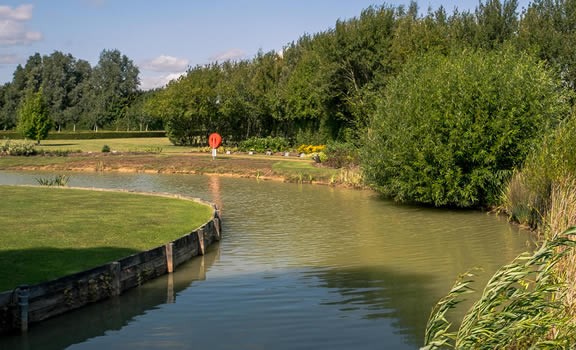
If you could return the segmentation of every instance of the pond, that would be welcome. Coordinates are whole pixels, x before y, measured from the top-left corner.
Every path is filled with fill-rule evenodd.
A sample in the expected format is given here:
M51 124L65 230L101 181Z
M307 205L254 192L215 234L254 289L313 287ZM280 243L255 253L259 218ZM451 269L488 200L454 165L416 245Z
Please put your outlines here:
M182 349L208 347L216 349L415 349L422 345L426 321L435 302L447 293L458 274L475 267L483 268L475 288L479 288L495 270L529 248L531 235L507 223L505 218L477 211L436 209L397 204L381 198L373 192L323 186L289 184L223 177L105 173L70 173L70 186L130 189L185 194L217 203L223 209L223 241L209 249L209 253L182 266L171 276L165 276L113 299L32 326L27 336L5 336L0 338L0 349ZM36 177L52 175L44 172L11 172L1 171L0 184L36 184ZM74 210L63 203L62 210ZM457 312L462 313L468 302Z

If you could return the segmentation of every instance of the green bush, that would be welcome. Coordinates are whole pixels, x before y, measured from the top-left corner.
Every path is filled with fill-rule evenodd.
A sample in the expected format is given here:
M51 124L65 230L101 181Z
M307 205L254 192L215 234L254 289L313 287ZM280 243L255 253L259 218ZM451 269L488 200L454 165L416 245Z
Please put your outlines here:
M489 206L497 203L501 192L515 168L523 162L535 139L540 137L569 112L568 94L554 74L541 62L526 54L505 50L490 52L481 51L475 52L466 51L446 57L438 54L429 54L415 59L389 84L385 98L379 106L369 128L362 151L362 162L368 181L377 189L399 201L412 201L442 206Z
M241 151L252 151L260 153L263 153L267 151L278 152L286 151L290 148L290 143L286 139L282 137L271 137L270 136L263 138L253 137L239 143L238 148Z
M29 142L16 142L8 140L3 143L0 147L0 154L3 154L15 156L29 156L37 154L34 144Z
M334 142L329 142L324 150L326 160L322 162L331 167L338 168L352 167L358 164L358 157L356 148L350 143L336 142L332 141Z
M109 146L107 145L103 145L101 152L107 153L111 151Z

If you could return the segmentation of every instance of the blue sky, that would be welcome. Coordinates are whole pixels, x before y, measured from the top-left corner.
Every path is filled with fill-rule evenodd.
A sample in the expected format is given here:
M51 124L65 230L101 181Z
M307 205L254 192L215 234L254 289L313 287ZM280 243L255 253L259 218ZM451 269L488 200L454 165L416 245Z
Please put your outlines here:
M36 1L4 1L0 3L0 84L11 80L16 64L25 62L28 56L38 52L44 55L58 50L89 61L93 65L97 63L99 53L104 49L118 49L134 61L141 69L142 88L149 88L161 85L185 71L187 66L208 63L216 59L252 57L260 48L265 51L278 50L305 33L313 33L325 30L333 26L337 19L345 19L359 15L362 9L374 4L379 5L381 1L359 0L295 0L287 1L265 0L167 0L163 1L139 0L40 0ZM418 2L422 11L442 5L450 12L455 6L461 10L474 9L479 1L428 0ZM402 5L410 2L390 0L387 4ZM520 8L527 6L529 0L519 0Z

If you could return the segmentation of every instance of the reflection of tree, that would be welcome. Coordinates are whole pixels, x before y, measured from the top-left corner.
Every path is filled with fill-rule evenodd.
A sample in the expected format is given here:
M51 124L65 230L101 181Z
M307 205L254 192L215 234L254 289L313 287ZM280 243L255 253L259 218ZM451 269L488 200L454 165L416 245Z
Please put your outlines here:
M361 310L365 312L365 318L375 319L380 318L387 318L394 319L393 326L397 328L397 333L405 335L405 341L416 346L421 345L424 337L425 327L429 313L436 302L442 295L435 295L431 277L425 274L409 273L400 273L377 267L367 267L343 270L337 269L319 271L313 275L323 282L319 287L337 289L341 296L340 300L325 302L324 305L341 305L340 310Z
M91 338L104 335L108 331L121 329L137 316L142 315L166 303L178 303L178 293L190 287L193 282L206 279L206 273L214 263L218 261L220 257L219 244L210 247L206 255L197 257L177 268L174 274L160 277L132 290L127 291L122 296L93 304L86 307L43 322L38 325L32 326L28 335L0 336L0 349L20 349L24 350L33 349L53 350L66 348L70 345L83 342Z

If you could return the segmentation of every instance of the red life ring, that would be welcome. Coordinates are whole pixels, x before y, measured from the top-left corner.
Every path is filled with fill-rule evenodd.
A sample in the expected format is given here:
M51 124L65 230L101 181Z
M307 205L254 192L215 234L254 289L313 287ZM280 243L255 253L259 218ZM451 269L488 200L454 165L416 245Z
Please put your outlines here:
M222 140L221 136L217 133L212 133L209 137L209 144L211 148L216 149L221 145Z

